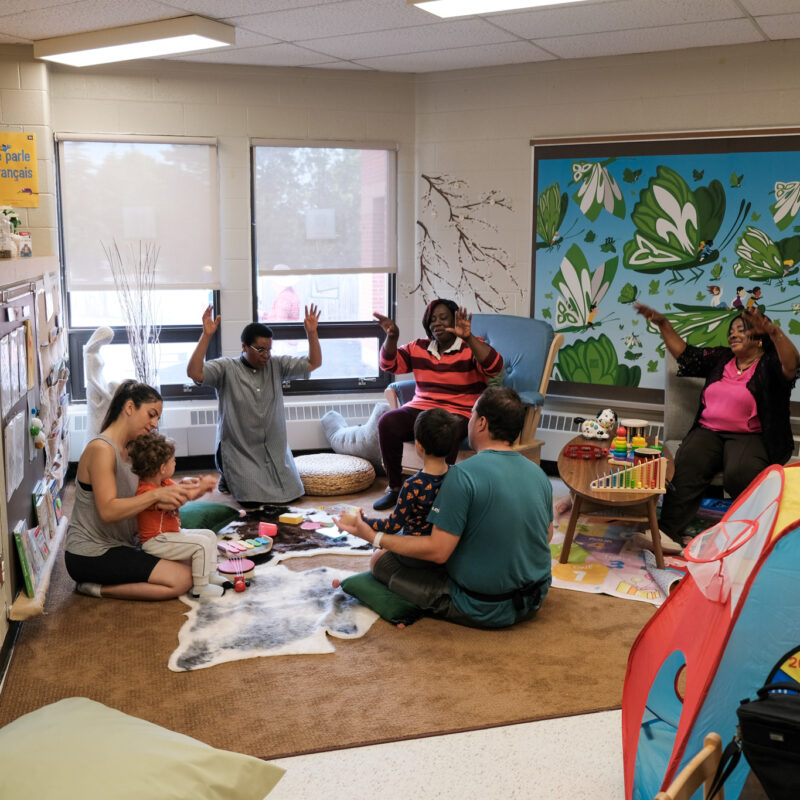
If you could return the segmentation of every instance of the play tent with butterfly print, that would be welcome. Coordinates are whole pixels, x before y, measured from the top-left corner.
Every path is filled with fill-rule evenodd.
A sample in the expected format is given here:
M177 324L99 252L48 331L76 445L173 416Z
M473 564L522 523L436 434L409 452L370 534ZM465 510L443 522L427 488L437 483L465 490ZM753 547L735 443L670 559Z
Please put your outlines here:
M753 696L800 645L800 463L787 467L772 466L763 471L734 503L720 522L694 538L685 551L689 571L640 633L630 652L622 702L623 756L626 800L651 800L703 746L703 738L712 730L729 742L737 728L736 710L741 699ZM743 760L725 784L726 798L738 797L748 773Z

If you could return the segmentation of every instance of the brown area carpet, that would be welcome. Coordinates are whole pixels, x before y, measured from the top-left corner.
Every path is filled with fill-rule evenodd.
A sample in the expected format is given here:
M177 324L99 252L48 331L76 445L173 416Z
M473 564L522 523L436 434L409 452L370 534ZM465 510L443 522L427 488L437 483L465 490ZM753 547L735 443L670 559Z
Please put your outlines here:
M335 654L249 659L189 673L172 673L166 668L187 608L179 599L161 603L126 602L77 596L59 557L44 615L23 624L0 700L0 726L23 714L64 697L84 696L222 748L268 758L612 709L620 705L627 655L639 630L654 612L653 606L602 596L552 589L537 619L507 630L482 632L427 618L401 631L380 619L362 640L337 640ZM296 570L323 564L354 570L366 569L367 557L327 555L287 561ZM371 491L356 498L367 510L386 485L378 481ZM302 505L317 506L350 501L343 498L305 498Z

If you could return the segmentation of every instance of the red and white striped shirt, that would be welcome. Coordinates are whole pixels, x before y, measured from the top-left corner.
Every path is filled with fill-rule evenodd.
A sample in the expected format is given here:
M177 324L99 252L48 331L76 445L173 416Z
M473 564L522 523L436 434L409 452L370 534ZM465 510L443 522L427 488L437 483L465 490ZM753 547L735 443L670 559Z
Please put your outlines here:
M429 339L419 339L397 348L395 359L387 359L382 348L380 354L380 367L383 371L395 374L413 373L416 384L415 395L407 405L418 409L442 408L454 414L469 417L474 403L486 387L488 379L501 373L504 361L501 355L489 345L489 355L479 364L468 344L458 337L447 351L439 354L435 342Z

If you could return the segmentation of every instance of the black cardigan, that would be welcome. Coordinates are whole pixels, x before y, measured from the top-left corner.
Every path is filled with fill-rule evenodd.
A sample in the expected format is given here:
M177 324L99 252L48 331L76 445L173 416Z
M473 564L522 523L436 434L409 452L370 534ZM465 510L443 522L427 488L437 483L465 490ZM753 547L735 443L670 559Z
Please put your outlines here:
M765 350L746 386L755 399L758 417L762 427L761 435L770 463L785 464L792 454L794 446L790 420L790 396L797 377L788 380L783 373L781 363L777 352L770 342L765 345ZM725 366L733 357L732 349L725 347L701 348L689 344L678 359L678 376L706 377L704 389L712 383L721 380ZM697 427L704 407L703 394L692 428Z

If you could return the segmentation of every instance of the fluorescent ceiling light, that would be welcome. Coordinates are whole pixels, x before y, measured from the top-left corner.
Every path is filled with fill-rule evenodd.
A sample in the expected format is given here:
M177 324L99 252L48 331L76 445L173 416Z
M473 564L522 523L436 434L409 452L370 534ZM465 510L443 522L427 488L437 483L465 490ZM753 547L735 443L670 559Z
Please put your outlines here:
M545 6L554 6L577 2L582 2L586 0L407 0L407 3L443 18L489 13Z
M34 57L78 67L121 61L161 56L227 46L235 43L235 27L198 16L192 15L182 17L53 38L34 42Z

